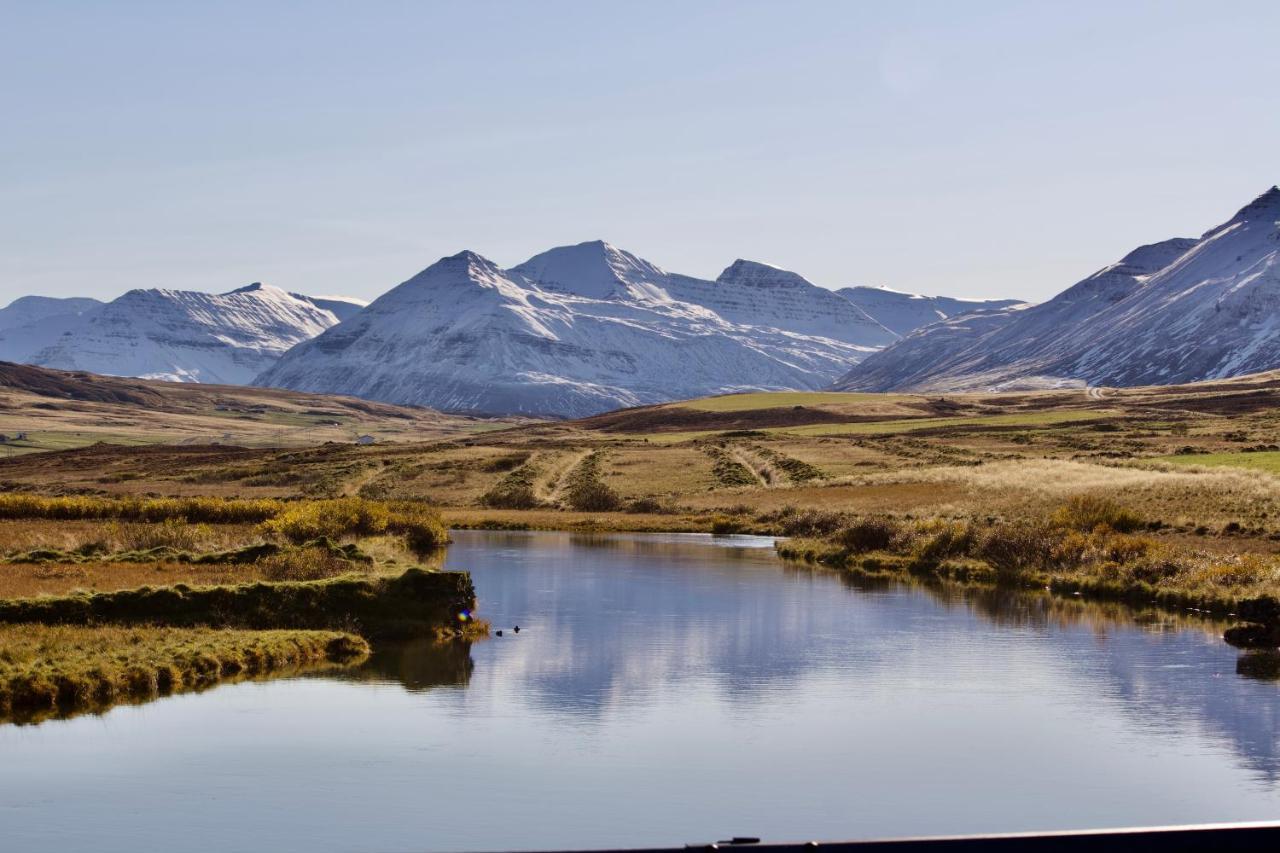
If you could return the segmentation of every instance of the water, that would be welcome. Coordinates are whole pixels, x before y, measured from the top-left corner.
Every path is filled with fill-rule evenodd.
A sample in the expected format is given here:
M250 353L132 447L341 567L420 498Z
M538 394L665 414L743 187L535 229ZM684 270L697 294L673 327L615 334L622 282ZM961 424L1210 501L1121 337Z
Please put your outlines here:
M0 726L0 849L9 850L482 850L686 843L740 834L780 840L1270 819L1280 817L1280 686L1236 674L1237 655L1205 624L1035 596L943 593L893 584L871 586L777 562L767 540L667 535L586 537L566 533L458 533L446 565L473 571L483 613L507 634L466 648L438 649L421 643L381 652L362 670L238 685L33 727Z

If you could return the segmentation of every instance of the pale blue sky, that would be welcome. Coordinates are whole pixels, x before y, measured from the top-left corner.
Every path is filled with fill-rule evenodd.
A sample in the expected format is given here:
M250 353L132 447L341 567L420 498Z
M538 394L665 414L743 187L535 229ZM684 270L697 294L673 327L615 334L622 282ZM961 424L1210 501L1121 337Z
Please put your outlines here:
M444 255L469 247L507 266L551 246L603 237L668 269L711 277L740 255L790 267L822 285L879 284L921 292L1043 299L1143 242L1203 232L1280 179L1280 5L1270 2L1165 3L837 2L434 3L416 2L0 2L0 301L30 292L108 297L140 285L224 291L257 279L300 291L374 297Z

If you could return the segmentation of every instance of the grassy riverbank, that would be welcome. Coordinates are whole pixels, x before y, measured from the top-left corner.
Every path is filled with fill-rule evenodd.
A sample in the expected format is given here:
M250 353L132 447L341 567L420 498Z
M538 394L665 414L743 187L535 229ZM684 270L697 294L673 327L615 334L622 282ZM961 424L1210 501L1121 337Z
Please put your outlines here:
M1250 620L1271 611L1280 587L1280 556L1254 553L1235 553L1191 547L1152 535L1160 526L1105 498L1081 497L1068 501L1049 514L1011 521L991 520L904 519L887 516L843 517L835 515L799 514L781 520L782 526L797 537L778 544L780 556L875 574L903 574L986 585L1044 589L1096 599L1194 609L1221 616L1243 615Z
M229 677L264 676L279 669L355 658L368 652L367 639L422 637L444 639L485 634L485 623L470 619L476 596L466 573L434 571L449 536L438 514L419 500L378 501L352 496L317 499L7 494L0 494L0 712L18 717L106 707L116 701L138 701L178 690L208 686Z
M152 627L24 625L0 627L0 715L22 721L100 708L124 701L141 701L176 692L206 688L223 681L256 676L273 671L323 663L348 664L362 660L370 651L364 639L346 632L289 630L249 631Z
M361 577L343 576L319 581L261 582L228 586L188 587L184 585L18 599L0 600L0 624L92 625L101 624L227 627L263 630L288 628L331 629L350 627L369 637L452 636L467 625L458 617L474 608L475 594L469 575L459 572L434 573L411 568L398 576Z

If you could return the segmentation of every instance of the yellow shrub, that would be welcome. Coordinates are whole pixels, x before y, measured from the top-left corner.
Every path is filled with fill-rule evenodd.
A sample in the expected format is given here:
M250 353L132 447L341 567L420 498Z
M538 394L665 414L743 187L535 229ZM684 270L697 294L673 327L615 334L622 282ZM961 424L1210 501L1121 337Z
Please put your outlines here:
M265 530L297 544L324 537L337 538L347 535L372 535L387 531L390 512L385 504L358 498L340 498L331 500L311 501L291 505L263 524Z

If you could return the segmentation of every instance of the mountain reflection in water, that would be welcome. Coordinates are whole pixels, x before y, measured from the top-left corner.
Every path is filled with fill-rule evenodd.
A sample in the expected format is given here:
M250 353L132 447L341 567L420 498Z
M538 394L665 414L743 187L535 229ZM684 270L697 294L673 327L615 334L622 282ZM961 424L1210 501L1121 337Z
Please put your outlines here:
M460 531L445 558L446 568L472 571L482 616L505 634L470 644L384 645L360 668L222 688L84 718L0 729L0 835L13 850L47 846L49 826L60 827L58 849L129 852L162 844L171 851L270 849L278 851L566 849L580 847L674 845L746 833L776 840L1071 828L1273 818L1280 798L1280 690L1265 659L1243 658L1219 638L1222 626L1196 617L1024 593L903 583L780 563L766 538Z

